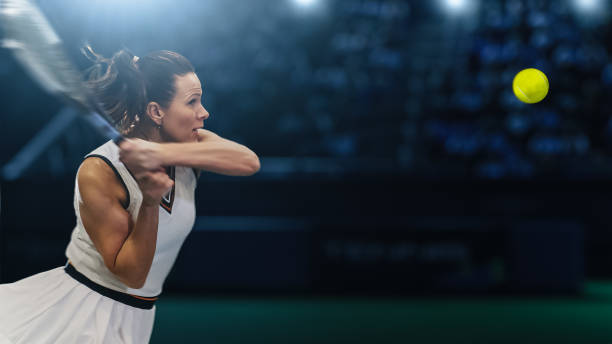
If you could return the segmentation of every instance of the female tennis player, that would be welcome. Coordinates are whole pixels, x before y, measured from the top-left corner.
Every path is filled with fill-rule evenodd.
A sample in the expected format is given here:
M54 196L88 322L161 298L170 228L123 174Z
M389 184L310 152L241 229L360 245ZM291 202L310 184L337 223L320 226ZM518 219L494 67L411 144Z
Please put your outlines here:
M74 200L76 224L66 251L68 261L65 266L37 274L11 284L0 285L0 344L75 343L148 343L154 322L155 303L183 242L193 226L195 219L194 193L199 170L234 176L249 176L259 171L259 158L249 149L202 128L209 114L201 103L202 86L189 60L174 52L159 51L140 58L123 49L108 60L86 46L87 55L96 62L89 72L89 84L127 139L118 146L111 140L85 156L76 176Z

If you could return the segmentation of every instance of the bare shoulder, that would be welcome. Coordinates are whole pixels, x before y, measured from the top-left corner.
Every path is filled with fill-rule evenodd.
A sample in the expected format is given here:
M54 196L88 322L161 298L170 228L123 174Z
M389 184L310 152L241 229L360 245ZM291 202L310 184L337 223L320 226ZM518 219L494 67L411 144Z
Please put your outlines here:
M122 204L126 204L127 200L127 193L112 167L105 161L97 157L89 157L84 160L79 168L77 178L80 192L82 197L86 199L93 195L104 196L110 197L119 200Z
M99 158L95 157L89 157L83 161L78 171L78 180L80 186L93 185L104 185L117 179L116 175L110 166L106 162Z

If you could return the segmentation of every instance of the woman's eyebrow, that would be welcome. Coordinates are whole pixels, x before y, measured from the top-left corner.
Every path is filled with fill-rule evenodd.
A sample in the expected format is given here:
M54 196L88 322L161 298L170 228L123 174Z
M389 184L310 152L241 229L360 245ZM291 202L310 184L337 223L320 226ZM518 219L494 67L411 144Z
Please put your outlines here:
M188 92L186 97L185 98L186 100L192 96L195 95L200 95L200 96L202 95L202 91L200 90L194 90L196 91L192 91Z

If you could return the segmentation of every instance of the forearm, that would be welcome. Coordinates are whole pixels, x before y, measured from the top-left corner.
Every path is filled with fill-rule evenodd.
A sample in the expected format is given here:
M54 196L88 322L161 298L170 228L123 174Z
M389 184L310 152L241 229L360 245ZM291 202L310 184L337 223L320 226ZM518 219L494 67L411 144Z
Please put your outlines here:
M190 143L174 143L160 144L160 155L163 165L186 166L211 172L228 175L237 176L247 176L256 173L259 169L259 160L256 154L248 148L240 144L227 140L213 140L209 141Z
M145 282L152 264L156 248L159 211L157 204L153 205L146 205L142 204L136 222L132 231L128 236L125 242L117 255L114 266L113 273L118 276L120 280L130 287L137 289L141 288Z

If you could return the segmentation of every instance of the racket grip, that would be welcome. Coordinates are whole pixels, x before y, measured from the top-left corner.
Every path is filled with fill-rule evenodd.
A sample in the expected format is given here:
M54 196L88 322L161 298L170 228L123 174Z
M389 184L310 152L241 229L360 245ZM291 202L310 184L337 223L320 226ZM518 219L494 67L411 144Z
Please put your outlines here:
M113 126L104 118L100 114L96 112L91 112L86 117L96 130L102 135L107 138L112 140L118 145L125 140L125 137Z
M125 142L125 140L124 136L120 135L112 139L115 144L119 146L124 140Z

